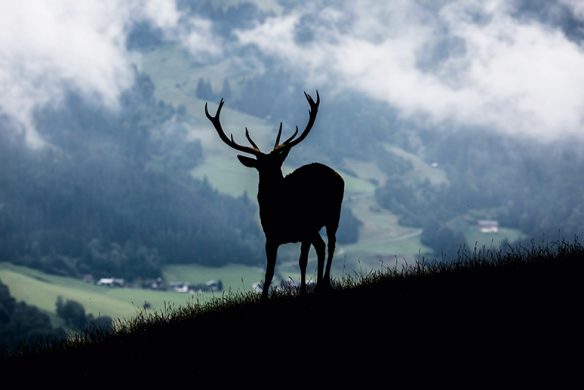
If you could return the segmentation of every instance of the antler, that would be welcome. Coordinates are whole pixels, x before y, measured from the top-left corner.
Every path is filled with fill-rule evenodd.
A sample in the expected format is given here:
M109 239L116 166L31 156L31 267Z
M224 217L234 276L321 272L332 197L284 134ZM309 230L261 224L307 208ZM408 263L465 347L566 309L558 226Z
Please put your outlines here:
M224 99L221 99L217 110L215 116L211 116L208 110L207 103L205 105L205 113L208 119L211 121L215 128L222 141L231 147L242 152L252 154L256 156L262 154L258 147L253 141L250 136L247 127L245 128L246 132L246 137L250 143L253 147L253 148L237 144L234 140L232 133L229 139L222 128L220 121L220 113L224 103Z
M280 123L280 127L278 133L274 149L281 148L291 148L299 143L307 136L311 129L315 121L317 114L320 101L318 90L316 90L317 99L315 103L313 98L304 91L304 94L309 103L310 107L309 112L309 119L307 124L305 128L301 134L299 138L295 139L296 135L297 135L299 130L297 126L296 127L294 134L281 144L279 142L282 130L282 123Z

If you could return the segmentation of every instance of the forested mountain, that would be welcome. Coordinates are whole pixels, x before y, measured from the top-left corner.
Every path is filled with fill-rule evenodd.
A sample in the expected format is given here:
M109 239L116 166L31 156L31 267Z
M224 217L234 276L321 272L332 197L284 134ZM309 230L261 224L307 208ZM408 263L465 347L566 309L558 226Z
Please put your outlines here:
M365 209L373 213L381 207L397 216L400 226L422 229L421 242L437 253L465 245L465 232L480 219L497 220L501 226L518 230L528 239L578 235L583 231L584 159L581 140L574 136L542 141L521 133L494 131L486 125L461 125L427 120L358 88L343 87L335 83L336 73L322 75L322 68L307 69L318 56L319 33L344 33L352 27L353 20L332 17L329 26L321 14L300 12L295 1L243 1L225 2L180 0L176 4L183 18L202 31L207 55L194 54L180 41L180 31L169 35L159 26L145 22L132 25L123 46L136 57L132 87L121 94L118 109L107 108L71 87L61 103L38 107L34 112L34 126L48 146L32 149L21 132L15 131L7 114L0 116L0 259L66 275L96 274L130 278L159 276L163 264L188 263L219 265L231 262L263 265L263 235L258 227L255 194L233 197L220 192L206 181L192 178L189 171L213 157L202 141L210 131L203 113L203 101L217 102L223 96L232 112L277 128L280 120L289 132L307 116L302 92L319 88L322 100L316 127L305 142L291 153L287 161L292 167L316 160L343 170L347 178L370 182L375 199ZM293 20L291 47L306 67L287 65L288 57L281 58L258 44L242 42L242 34L280 20L285 28ZM344 205L339 242L357 243L361 228L368 223L349 200ZM428 71L429 62L458 55L448 51L447 39L414 65ZM374 167L380 179L361 175L356 166ZM242 140L246 123L238 123L236 138ZM313 7L333 8L334 2L320 1ZM325 49L342 41L327 37ZM568 36L580 39L576 28L570 28ZM409 155L426 169L422 175ZM540 21L540 14L534 11L528 17ZM350 50L339 62L351 60ZM310 62L302 53L315 54ZM529 3L518 2L518 11ZM439 180L432 180L433 173L439 173Z
M429 161L436 161L447 174L449 184L435 185L428 181L414 182L405 175L395 175L375 193L380 204L396 213L403 225L424 227L423 242L439 252L447 247L451 250L464 242L460 235L465 225L473 224L480 219L495 219L503 226L515 228L527 234L527 240L553 240L563 237L573 237L581 234L584 209L581 200L584 195L584 189L581 184L584 180L584 158L579 140L568 140L542 144L523 139L477 132L473 133L456 132L450 133L438 133L430 131L420 131L420 138L425 141L419 150Z
M503 132L484 126L452 126L403 115L396 108L353 90L344 89L342 93L327 91L318 122L318 131L311 134L311 141L290 156L291 161L303 161L312 158L336 162L350 172L352 167L343 163L349 158L373 163L388 178L375 191L377 203L398 216L401 225L422 228L422 242L439 254L447 249L451 253L468 244L463 236L481 220L495 220L502 226L520 231L526 240L550 240L582 234L584 211L581 200L584 196L584 159L582 138L577 135L541 138L511 131ZM243 112L260 117L273 117L293 124L303 114L297 100L305 86L302 73L311 69L291 69L285 65L286 53L279 63L271 48L259 45L233 49L229 54L242 58L254 58L259 68L242 75L234 67L224 74L221 82L215 81L215 89L205 78L201 78L196 92L200 98L216 100L229 94L229 104ZM286 20L286 16L299 12L293 3L279 2L280 11L262 8L255 1L219 6L210 2L185 2L181 5L194 14L205 15L215 22L214 31L226 40L246 29L259 25L270 25L269 18ZM518 20L552 26L564 32L570 41L581 42L582 38L575 26L582 26L579 18L567 7L553 3L535 7L530 2L516 1L509 7ZM294 42L288 44L291 49L310 53L311 44L320 43L318 34L327 31L318 15L309 16L303 14L293 29ZM392 151L393 146L416 156L445 175L445 180L434 181L419 173L403 154ZM427 61L440 63L441 59L457 56L446 42L427 55ZM538 135L541 123L534 123L531 130ZM326 10L330 2L322 1L318 5ZM424 95L424 90L414 92Z
M31 150L21 138L8 131L0 131L0 258L65 275L93 274L102 276L115 274L125 278L159 276L161 264L193 262L216 265L234 261L251 264L260 263L259 230L255 220L257 207L246 198L236 199L219 194L204 182L193 179L187 172L203 158L200 143L189 140L174 108L154 99L152 85L147 76L137 74L135 87L124 94L119 111L113 112L95 107L72 93L63 108L43 110L36 115L40 132L52 145L41 150Z

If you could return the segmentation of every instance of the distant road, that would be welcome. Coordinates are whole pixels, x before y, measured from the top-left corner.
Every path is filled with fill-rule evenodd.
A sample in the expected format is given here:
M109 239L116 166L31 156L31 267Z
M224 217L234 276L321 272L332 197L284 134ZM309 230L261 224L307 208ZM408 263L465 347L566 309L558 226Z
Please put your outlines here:
M404 234L400 236L395 237L387 240L389 242L394 242L403 240L422 235L423 229L415 229L415 230L409 233Z

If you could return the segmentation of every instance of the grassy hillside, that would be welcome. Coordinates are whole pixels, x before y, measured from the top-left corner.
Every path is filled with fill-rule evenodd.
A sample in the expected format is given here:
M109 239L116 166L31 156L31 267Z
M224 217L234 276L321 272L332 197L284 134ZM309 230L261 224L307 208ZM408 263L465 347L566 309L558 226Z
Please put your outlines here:
M153 373L166 374L170 380L187 380L191 383L220 378L227 374L241 381L271 377L283 380L301 375L328 375L333 368L332 378L384 378L390 382L395 376L386 377L388 370L399 376L408 367L423 376L439 367L443 375L477 370L491 377L507 367L515 373L526 363L547 364L568 361L566 353L580 331L579 308L582 303L582 285L579 281L583 266L584 247L577 242L559 244L552 247L533 247L506 253L484 251L452 264L422 264L402 270L390 269L359 280L346 279L329 291L301 296L287 292L274 293L268 301L259 301L256 294L236 294L212 302L135 318L110 335L94 333L45 350L30 351L2 362L14 373L21 369L51 372L57 367L67 367L70 374L90 379L100 378L104 373L135 381L148 380Z
M476 226L468 228L464 234L468 246L472 248L476 247L479 248L486 246L487 247L497 247L506 240L512 242L526 238L525 234L515 229L505 228L501 228L498 232L485 234L480 232Z
M413 168L406 178L410 181L415 182L415 181L422 182L427 180L434 186L448 185L449 181L445 172L437 166L433 166L425 162L417 156L393 145L384 144L384 149L391 153L396 155L411 163Z

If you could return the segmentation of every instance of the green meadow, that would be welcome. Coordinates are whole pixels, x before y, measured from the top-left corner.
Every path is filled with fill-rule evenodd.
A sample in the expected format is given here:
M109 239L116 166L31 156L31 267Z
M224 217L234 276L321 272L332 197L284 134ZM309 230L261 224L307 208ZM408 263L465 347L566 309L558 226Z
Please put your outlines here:
M506 241L511 242L526 238L526 235L516 229L500 227L496 233L483 233L479 231L478 227L472 226L465 230L464 234L467 244L471 249L474 248L480 249L484 247L487 248L497 248L502 243Z
M40 309L55 319L56 301L59 296L65 299L74 300L82 304L87 312L95 316L106 315L118 319L126 319L135 316L144 306L145 302L150 303L150 310L161 310L166 307L183 305L189 302L204 302L213 297L221 296L223 292L213 293L179 293L171 291L159 291L132 287L118 288L99 286L74 278L52 275L36 270L3 262L0 265L0 280L9 287L11 295L18 301L23 301ZM253 283L260 280L263 272L258 268L239 265L231 265L216 268L197 265L178 265L166 267L163 273L167 281L181 281L193 283L204 283L212 279L221 279L225 291L250 290Z

